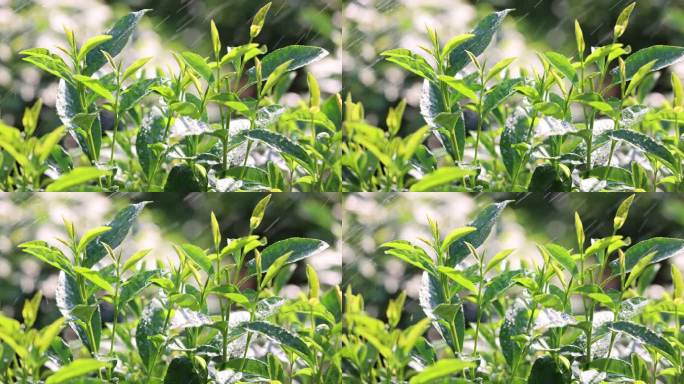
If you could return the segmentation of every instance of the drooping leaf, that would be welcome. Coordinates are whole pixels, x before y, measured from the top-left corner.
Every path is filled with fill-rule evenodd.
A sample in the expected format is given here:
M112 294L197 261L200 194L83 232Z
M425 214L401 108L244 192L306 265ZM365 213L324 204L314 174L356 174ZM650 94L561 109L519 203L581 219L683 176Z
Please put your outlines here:
M408 71L413 73L425 79L430 79L434 78L434 71L426 59L419 55L414 53L407 49L399 48L386 51L381 53L382 56L386 57L386 60L396 64Z

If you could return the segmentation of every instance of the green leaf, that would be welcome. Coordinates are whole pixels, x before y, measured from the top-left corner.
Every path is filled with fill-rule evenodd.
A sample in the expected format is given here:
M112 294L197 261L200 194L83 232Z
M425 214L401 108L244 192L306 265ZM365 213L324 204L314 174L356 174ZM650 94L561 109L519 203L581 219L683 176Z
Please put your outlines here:
M447 84L448 86L467 98L474 101L478 100L478 97L474 90L468 87L466 83L462 80L458 80L450 76L443 75L439 76L439 80Z
M95 359L85 358L83 359L79 359L60 369L48 378L45 382L47 384L57 384L64 383L72 379L77 378L106 367L109 364Z
M290 238L279 241L267 247L261 252L262 264L262 273L266 271L276 259L287 253L291 252L287 265L318 254L330 247L326 242L320 240L307 238ZM250 274L256 274L256 267L253 259L247 263Z
M638 51L629 56L625 61L626 80L630 80L636 74L638 70L651 61L656 60L650 71L657 71L677 63L684 59L684 47L659 45L655 45ZM614 68L611 72L613 79L613 83L616 84L620 82L620 74L618 68Z
M80 275L100 288L104 290L111 295L115 294L114 286L113 288L105 279L100 276L98 272L84 267L75 266L74 271Z
M486 304L497 298L500 295L515 284L514 279L519 276L523 274L523 272L519 270L512 270L508 271L505 271L499 274L494 277L486 284L483 296L482 302Z
M285 329L273 324L261 321L254 321L241 324L241 327L249 331L255 332L291 350L308 362L311 363L311 351L307 345L302 339L286 330Z
M95 73L107 63L107 59L102 52L106 52L114 58L123 50L138 24L141 19L149 10L142 10L130 13L117 21L114 25L106 34L112 36L112 38L100 45L98 49L90 51L85 58L85 66L83 73L88 76Z
M684 240L680 239L659 237L655 237L640 242L630 247L624 254L625 264L625 271L628 272L632 270L641 259L652 253L655 253L650 263L658 263L664 260L681 255L684 250ZM616 276L620 274L620 268L617 259L610 263L612 270L612 275Z
M106 226L102 226L90 230L83 235L80 240L77 248L78 252L82 252L89 243L99 236L111 230L111 228Z
M46 189L47 192L57 192L66 191L78 186L80 186L89 182L109 175L110 171L98 169L93 167L79 167L62 176L49 185Z
M640 259L634 266L631 271L625 283L625 287L630 287L632 284L651 263L652 260L655 253L649 253L649 254Z
M127 280L121 285L121 289L119 297L119 305L125 305L129 301L135 299L140 293L143 290L151 284L152 279L159 276L159 271L155 270L151 270L147 271L142 271L135 274Z
M624 129L618 129L616 130L611 130L605 133L606 136L618 140L623 140L645 152L645 154L655 156L671 165L676 163L676 160L671 152L664 145L659 143L652 138L642 133L636 131Z
M260 33L263 27L265 20L267 14L271 7L272 3L270 2L258 10L252 21L250 28L250 35L251 39L256 38Z
M111 230L97 237L94 241L90 242L86 248L86 257L83 264L86 267L91 267L101 260L107 253L107 251L103 244L109 245L112 249L116 249L123 241L137 217L148 202L140 202L142 203L132 204L118 212L112 221L105 226L111 227Z
M642 343L654 348L662 353L673 363L677 366L676 356L676 352L672 345L662 336L659 335L642 325L626 321L618 321L616 322L611 322L606 324L607 328L616 332L622 332L641 342Z
M613 221L614 225L613 226L615 232L621 228L624 224L627 218L628 213L632 203L634 202L635 195L631 195L631 196L624 200L619 206Z
M615 40L616 40L623 35L626 29L628 24L629 18L637 3L633 2L623 9L618 17L618 18L614 27L614 31L613 35Z
M141 358L144 366L148 372L151 370L150 363L159 350L159 346L151 340L151 337L160 334L164 331L164 326L166 315L166 311L158 300L153 300L145 309L137 326L135 336L137 351Z
M130 269L134 268L136 264L148 254L151 252L151 249L144 249L134 253L131 257L127 259L122 268L122 273Z
M517 361L521 358L522 349L514 340L516 336L525 334L529 318L529 311L522 300L517 299L513 304L506 312L505 318L499 334L499 340L502 352L509 366L515 366Z
M475 171L451 166L447 166L439 168L431 173L424 176L417 182L411 186L410 191L413 192L418 192L433 191L440 187L446 186L465 177L473 175Z
M93 331L94 341L95 345L92 345L83 324L78 318L78 313L79 308L90 306L94 306L95 300L92 296L86 299L82 297L77 283L75 278L62 272L60 272L55 293L55 297L59 311L67 320L74 331L79 337L81 341L91 352L99 350L101 335L102 320L99 306L95 306L95 310L91 317L90 325Z
M462 338L459 340L453 340L449 330L443 323L439 321L438 308L441 305L447 303L439 281L436 277L424 271L421 281L421 286L419 294L419 299L420 305L427 318L431 319L433 324L447 344L454 350L459 350L462 343ZM462 309L456 313L456 317L462 316ZM460 302L457 307L461 307ZM457 342L459 347L457 349ZM457 334L457 337L461 336Z
M544 355L536 359L532 367L527 383L532 384L565 383L569 382L570 378L569 371L563 372L561 368L553 357L548 355Z
M200 384L205 382L196 370L192 361L188 357L182 356L173 359L169 365L164 378L164 384Z
M498 83L495 87L486 93L483 104L483 113L486 114L490 112L509 97L515 93L515 87L523 83L523 78L507 78Z
M77 56L77 60L79 61L83 60L88 53L98 46L112 39L112 35L99 35L91 38L86 41L82 46L79 51Z
M443 252L447 252L448 248L452 243L473 232L478 229L474 227L470 227L466 226L466 227L457 228L451 231L444 239L440 247Z
M95 114L84 113L84 107L81 103L79 93L75 86L61 78L58 84L55 107L58 115L60 119L71 135L75 138L82 150L89 159L98 160L101 146L102 133L99 115ZM92 138L94 149L94 154L90 148L88 139L79 129L86 131Z
M436 84L428 80L424 80L423 85L420 102L420 112L429 127L434 128L439 128L440 126L436 120L438 115L445 112L447 110L439 88Z
M120 95L119 108L120 113L126 112L130 109L134 108L138 105L140 101L152 91L151 87L157 84L159 80L155 78L151 79L142 79L134 83L124 90Z
M453 242L449 248L448 266L454 266L461 262L470 253L465 243L469 243L476 248L482 245L489 235L501 214L504 209L511 201L503 201L503 202L492 204L480 210L476 218L467 225L469 227L474 227L478 230L463 237L457 241Z
M487 264L485 269L485 273L489 272L491 270L508 257L514 250L512 249L507 249L499 252L493 257L490 260Z
M271 198L270 194L260 200L256 205L253 210L250 219L250 230L252 231L259 227L263 219L265 212L267 206Z
M72 263L59 249L48 246L48 244L42 241L32 241L30 242L20 244L19 246L23 251L36 257L42 261L60 270L73 275Z
M458 359L449 358L439 360L433 364L424 368L421 372L411 378L409 382L411 384L425 384L437 382L436 380L441 379L471 368L475 367L475 362L469 362Z
M192 244L183 244L181 247L184 253L199 266L206 272L210 272L212 269L212 264L210 259L207 255L205 251L201 248Z
M163 142L166 119L159 111L155 109L143 121L136 138L135 147L139 162L148 179L157 159L157 156L150 146L155 143Z
M451 280L455 282L459 285L465 288L473 294L477 294L478 290L474 283L468 279L466 275L462 272L450 267L445 266L441 266L437 268L439 272L445 275Z
M526 142L527 138L527 134L530 124L530 120L526 112L523 108L518 107L508 117L505 122L504 129L501 135L500 144L500 150L503 162L509 175L513 176L520 166L523 156L516 148L517 145Z
M542 246L547 251L549 256L557 262L568 272L572 274L576 273L576 262L572 257L569 251L563 247L552 243Z
M397 240L382 244L381 248L391 248L384 253L398 258L405 262L430 273L434 273L434 263L428 254L421 248L413 245L407 241Z
M309 46L294 45L278 49L265 56L262 61L262 74L264 79L267 79L277 67L286 62L291 61L287 71L293 71L318 61L326 57L329 53L324 49L317 47ZM252 84L256 83L256 69L253 67L247 71L248 77L248 84Z
M271 147L283 154L291 156L305 164L308 164L311 160L305 149L285 136L269 130L261 129L252 129L244 133L244 136L254 140L258 140Z
M570 81L575 84L578 80L577 73L570 60L565 56L556 52L545 52L544 55L551 65L560 72Z
M206 59L199 55L189 51L185 51L181 55L184 60L192 69L209 82L212 82L213 78L213 73L208 63L207 65Z
M203 192L205 189L197 179L192 169L187 164L179 164L172 168L167 178L164 188L164 192L188 193L193 192Z
M425 79L430 79L434 78L434 71L425 58L420 55L414 53L407 49L399 48L382 52L381 55L385 57L387 61L397 64L404 69Z
M505 18L513 9L507 9L502 11L492 13L478 23L475 29L471 32L474 36L452 50L449 56L449 66L446 71L450 75L454 75L465 67L471 61L465 52L469 52L478 57L486 49Z
M138 70L139 70L147 64L152 58L153 57L146 57L138 59L132 63L131 64L124 72L121 79L122 82L135 75Z

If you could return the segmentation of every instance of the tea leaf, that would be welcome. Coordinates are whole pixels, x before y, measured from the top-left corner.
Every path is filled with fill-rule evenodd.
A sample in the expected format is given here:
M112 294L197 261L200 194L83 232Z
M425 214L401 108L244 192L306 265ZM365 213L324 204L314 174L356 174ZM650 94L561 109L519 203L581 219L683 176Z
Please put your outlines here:
M656 45L638 51L629 56L625 61L626 76L626 80L631 80L638 70L648 63L655 60L655 64L651 67L651 71L657 71L677 63L684 59L684 47ZM616 84L621 81L619 72L617 67L610 72L613 77L613 83Z
M150 339L152 336L157 335L163 332L166 314L166 310L162 306L157 300L153 300L145 309L139 322L136 329L135 336L137 351L141 358L145 368L149 371L151 369L150 364L151 358L157 354L159 350L159 346Z
M261 252L262 264L262 272L265 272L273 263L276 259L285 254L291 252L286 264L290 264L318 254L329 248L329 245L321 240L305 238L296 238L296 237L279 241L267 247ZM255 264L253 259L247 263L250 275L256 273Z
M258 228L262 221L265 213L266 208L270 202L271 196L270 194L260 200L253 209L252 214L250 218L250 230L253 231Z
M476 218L466 226L477 228L477 231L467 235L452 243L449 249L448 266L454 266L461 262L469 253L468 249L465 245L466 241L476 248L482 245L486 240L501 214L504 209L511 201L503 201L503 202L492 204L480 210Z
M477 288L474 283L467 278L465 274L460 271L454 269L454 268L443 266L438 267L439 272L447 276L448 278L469 291L474 294L477 294Z
M411 186L410 191L413 192L421 192L434 190L439 187L445 186L454 182L473 175L475 171L456 167L450 167L442 167L429 174L424 176L417 182Z
M69 274L73 274L72 264L62 252L58 249L50 247L44 241L32 241L18 245L23 251L36 257L43 262Z
M254 17L252 23L250 27L250 37L253 39L259 35L263 27L265 20L267 14L271 7L272 3L270 2L264 6L260 9Z
M153 278L158 276L160 273L156 270L152 270L148 271L142 271L135 274L121 285L121 290L119 300L120 305L125 305L129 301L134 299L140 292L151 284Z
M632 195L626 199L622 202L618 208L615 216L613 222L613 227L615 232L621 228L624 224L627 218L628 213L631 206L634 200L635 196L636 195Z
M163 140L166 120L159 111L155 110L155 112L149 114L143 121L136 139L135 147L139 162L146 176L149 177L156 160L157 160L157 156L154 151L150 148L151 144L162 142Z
M652 253L654 253L651 263L658 263L664 260L680 255L684 250L684 240L672 238L656 237L645 240L638 243L629 248L625 253L625 271L630 272L637 264L641 259ZM615 260L610 263L612 270L612 276L620 275L619 260Z
M188 166L184 164L177 165L172 168L167 178L166 183L164 186L164 192L191 193L189 192L203 191L206 189L196 177L192 169Z
M273 131L262 129L252 129L244 133L244 136L251 139L260 141L269 146L284 154L291 156L305 164L310 163L310 157L306 150L298 144L294 143L287 137Z
M262 71L263 79L267 79L275 70L278 67L284 63L291 62L286 71L293 71L313 63L319 61L329 55L328 51L322 48L310 46L294 45L278 49L265 56L262 61ZM253 67L247 71L248 79L248 84L256 84L256 69Z
M84 267L91 267L101 260L107 253L106 249L103 244L109 245L112 249L116 249L123 241L137 217L148 202L140 202L142 203L132 204L118 212L112 221L105 226L112 228L111 230L97 237L94 241L90 242L86 248L86 257L83 263Z
M173 359L169 365L164 378L164 384L201 384L203 381L198 372L196 371L192 361L188 357L182 356Z
M428 254L421 248L413 245L406 241L397 240L397 241L388 242L381 245L382 248L391 248L385 251L386 254L399 258L405 262L430 273L434 273L434 263Z
M460 71L468 64L469 59L465 52L471 52L473 55L478 56L483 53L490 43L495 34L498 30L506 16L513 10L507 9L502 11L492 13L479 22L475 29L470 33L474 36L453 49L449 55L449 66L447 70L448 75L453 75Z
M615 40L616 40L623 35L627 27L629 20L629 18L637 3L633 2L623 9L618 17L618 18L614 27L614 31L613 35Z
M426 59L419 55L414 53L407 49L399 48L382 52L380 55L386 57L386 60L396 64L408 71L413 73L425 79L430 79L434 78L434 71Z
M494 277L486 284L483 296L482 297L482 303L486 304L497 298L500 295L515 284L514 279L519 276L523 274L523 272L519 270L511 270L509 271L505 271L499 274Z
M676 364L676 360L674 358L676 353L673 347L666 339L640 324L624 321L606 323L607 328L617 332L622 332L641 342L658 350L666 356L671 361Z
M130 258L126 260L126 261L121 269L122 273L131 269L135 267L135 265L147 255L151 252L151 249L144 249L134 253Z
M210 258L207 255L205 251L201 248L192 244L188 244L186 243L181 246L182 249L188 257L204 270L206 272L211 272L213 268Z
M532 384L560 383L569 381L569 370L564 374L553 357L548 355L544 355L536 359L532 367L527 383Z
M93 167L79 167L62 176L49 185L45 190L49 192L57 192L66 191L89 182L109 175L110 171L98 169Z
M57 384L64 383L72 379L77 378L106 367L108 364L104 362L94 359L85 358L74 361L68 365L60 369L52 375L48 377L45 383L48 384Z
M211 68L203 57L197 54L192 52L186 51L181 54L182 57L188 65L207 81L211 82L213 79L213 74Z
M95 73L107 63L107 59L103 53L103 51L115 58L121 52L126 45L141 19L149 10L143 10L130 13L117 21L111 29L104 34L112 36L111 39L99 45L97 50L91 50L85 57L85 66L82 73L89 76Z
M503 354L509 366L515 366L516 362L521 356L522 350L515 341L514 338L519 335L524 334L529 318L529 312L523 301L518 298L506 312L505 318L499 334L499 340Z
M445 358L447 359L442 359L424 369L419 373L411 378L409 382L411 384L423 384L432 383L436 380L450 376L454 374L474 367L475 363L452 358Z
M100 288L104 290L111 295L114 295L115 291L113 287L104 279L100 276L98 272L87 268L75 266L74 270L80 275Z
M79 61L83 60L88 53L98 46L112 39L112 35L101 35L90 38L86 41L78 52L77 59Z
M273 324L261 321L255 321L242 324L241 327L247 330L258 333L267 338L293 351L309 363L311 360L311 351L304 341L299 337L280 327Z
M556 52L545 52L544 55L551 65L565 76L570 82L575 83L578 81L577 73L571 62L568 58L563 55Z

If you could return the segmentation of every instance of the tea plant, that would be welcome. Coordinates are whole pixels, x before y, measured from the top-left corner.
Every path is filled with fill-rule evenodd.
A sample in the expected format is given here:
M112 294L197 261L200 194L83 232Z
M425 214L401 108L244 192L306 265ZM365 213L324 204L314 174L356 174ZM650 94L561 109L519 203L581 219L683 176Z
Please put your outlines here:
M329 246L323 241L307 238L290 238L270 244L258 232L270 195L256 205L248 225L248 236L223 240L217 219L211 214L212 245L207 248L192 244L175 245L176 256L165 260L145 261L150 249L140 250L127 257L118 248L146 203L133 204L120 211L108 225L89 230L79 237L74 223L65 221L66 236L57 240L63 247L55 247L43 241L32 241L21 245L22 250L60 271L55 300L62 316L41 330L33 328L41 297L40 293L26 303L22 312L23 323L0 315L0 377L4 383L233 383L242 382L341 383L340 358L337 351L341 333L342 298L338 288L322 291L314 268L307 266L308 291L295 299L283 299L279 293L294 271L295 263L318 254ZM105 305L114 312L111 321L104 324L102 312ZM66 323L75 334L75 339L67 338Z
M683 381L681 318L684 284L681 273L673 263L671 271L673 287L658 298L647 298L645 292L658 272L659 263L684 252L684 239L655 237L633 244L619 233L635 196L631 196L620 205L614 218L612 232L601 238L587 240L580 216L575 214L576 242L571 248L553 243L539 244L540 263L528 255L520 255L520 267L509 261L510 249L490 256L478 250L485 242L508 202L493 204L482 209L468 226L456 229L443 236L437 223L430 221L432 238L422 239L423 247L402 239L383 244L386 253L423 272L419 303L425 315L423 319L401 319L406 297L403 292L387 306L386 323L365 313L362 295L355 295L348 286L345 299L345 330L343 354L346 361L345 381L363 383L397 382L422 383L596 383L614 382L655 383L679 383ZM474 314L466 314L465 306L475 307ZM400 322L411 324L402 330Z
M457 36L442 44L435 29L427 28L431 46L422 47L428 58L401 47L381 53L387 60L423 79L423 89L419 108L426 125L404 137L399 136L405 103L401 103L387 114L387 131L364 122L362 106L351 104L352 111L347 110L343 162L348 177L344 179L349 190L503 190L508 191L681 190L683 180L679 126L683 118L684 96L680 79L672 74L673 97L659 107L646 106L645 98L654 87L661 70L684 59L684 47L655 45L632 53L630 47L619 42L635 6L632 2L618 17L610 44L588 48L579 22L575 21L576 52L571 55L551 51L537 54L543 70L521 68L518 74L509 68L516 58L509 58L490 65L479 57L486 49L511 10L495 12L483 19L471 33ZM427 144L427 139L435 137L440 145Z
M328 56L327 50L313 46L291 45L270 52L256 41L263 27L270 7L269 2L255 16L250 27L249 41L241 46L223 47L216 25L212 21L210 31L213 50L209 56L188 51L173 55L178 68L156 69L153 75L144 69L150 58L141 58L126 67L116 57L122 52L147 10L133 12L122 18L105 34L93 37L79 45L73 32L65 28L67 47L58 47L60 56L43 47L22 51L25 60L59 79L56 108L63 125L42 138L34 137L41 103L26 111L23 131L0 124L0 187L4 190L70 190L139 191L323 190L338 191L341 185L341 169L337 160L339 155L341 103L338 95L323 100L316 78L308 74L309 99L293 109L279 104L295 77L294 71ZM78 143L78 150L72 150L60 142L67 132ZM109 130L105 124L105 115L114 120Z

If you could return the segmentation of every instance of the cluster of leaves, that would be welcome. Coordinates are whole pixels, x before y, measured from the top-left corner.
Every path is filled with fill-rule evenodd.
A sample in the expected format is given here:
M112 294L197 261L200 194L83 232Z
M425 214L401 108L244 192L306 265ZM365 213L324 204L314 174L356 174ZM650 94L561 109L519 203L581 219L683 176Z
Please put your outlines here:
M350 101L347 106L344 127L343 167L346 187L351 190L423 190L516 191L681 190L683 181L680 123L684 120L684 93L680 79L672 74L673 99L656 108L646 107L645 98L654 87L663 69L684 59L684 47L656 45L632 53L631 48L619 42L635 6L633 2L623 10L614 27L613 38L609 45L587 48L579 22L575 21L576 53L571 57L553 51L537 54L543 70L521 68L517 75L508 69L515 58L505 59L491 66L478 58L488 47L510 10L495 12L483 19L471 33L456 36L442 45L434 29L427 29L432 47L422 47L430 59L403 48L388 50L382 54L387 60L423 79L420 111L426 125L404 137L399 136L405 102L390 110L387 119L387 131L364 122L363 107ZM433 136L436 140L435 145L427 143Z
M262 29L271 4L267 3L253 18L248 44L223 48L216 26L211 22L212 53L209 58L190 51L174 55L178 68L157 69L152 77L145 75L145 67L151 58L140 58L127 67L115 59L125 47L147 10L130 13L122 18L106 33L89 39L79 46L72 31L65 29L68 47L59 47L61 56L42 47L23 51L25 60L59 79L56 109L63 125L40 138L34 136L40 110L40 102L25 112L23 131L0 123L0 186L3 190L194 191L267 190L339 190L341 185L341 169L336 161L340 143L341 103L338 94L322 101L318 83L312 75L308 75L310 98L295 108L286 108L279 103L295 78L294 71L326 57L329 52L319 47L294 45L267 52L267 48L255 42ZM67 133L78 143L75 149L60 143ZM112 119L111 130L105 123Z
M324 241L307 238L290 238L268 245L267 239L254 233L260 225L269 200L269 195L256 205L249 223L249 234L240 238L223 240L217 219L211 215L212 247L205 249L193 244L176 245L177 260L145 262L150 250L141 250L125 258L118 249L146 203L133 204L120 211L109 224L88 231L79 237L73 224L65 221L67 237L58 241L64 246L59 248L42 241L32 241L21 245L22 250L59 270L56 302L62 316L41 330L33 328L41 300L40 293L26 302L22 312L23 323L0 315L0 380L4 383L95 383L108 382L131 383L211 383L262 382L341 383L341 365L337 345L341 336L342 296L338 287L323 291L313 267L307 265L308 291L295 299L283 299L279 293L294 271L296 262L317 255L329 246ZM110 322L103 323L103 308L108 308L114 313ZM78 337L67 337L66 324Z
M519 268L509 261L510 250L501 251L490 258L477 250L486 240L508 202L496 203L483 208L468 226L453 230L442 238L438 225L431 221L432 239L422 239L425 248L404 240L392 241L383 245L387 253L420 270L423 274L419 302L426 317L416 322L406 318L403 324L414 322L403 329L399 326L406 297L404 293L388 304L385 323L364 313L363 297L347 290L345 305L346 334L343 340L343 355L350 364L350 382L367 383L393 382L426 383L569 383L680 383L684 378L683 358L684 338L680 332L684 286L681 273L673 264L671 271L673 289L657 299L646 299L645 292L659 270L660 262L684 252L684 239L655 237L634 244L619 234L633 200L632 195L618 207L611 235L587 241L579 214L575 213L576 249L552 243L537 245L542 263L523 256Z

